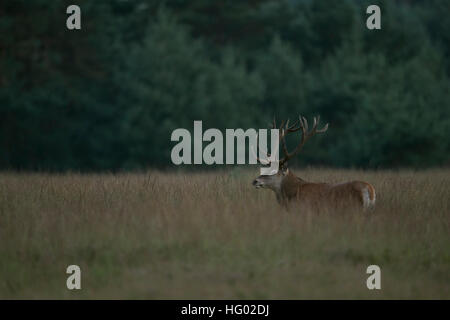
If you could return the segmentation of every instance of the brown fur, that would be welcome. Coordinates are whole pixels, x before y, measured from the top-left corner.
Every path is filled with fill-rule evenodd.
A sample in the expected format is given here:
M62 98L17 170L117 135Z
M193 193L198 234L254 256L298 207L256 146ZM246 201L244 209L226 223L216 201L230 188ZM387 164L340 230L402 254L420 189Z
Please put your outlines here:
M326 207L336 209L354 207L364 207L364 191L367 190L370 201L375 199L375 191L372 185L366 182L360 181L353 181L339 184L317 183L308 182L294 175L290 170L284 173L280 172L276 175L281 181L279 187L270 188L275 191L279 203L287 207L291 203L295 201L307 207L314 208L321 208ZM257 179L265 179L260 177Z
M287 162L301 150L308 139L317 134L326 132L328 128L328 123L321 129L317 129L321 117L314 117L312 128L309 130L308 123L305 117L300 116L294 125L289 126L289 119L283 122L278 128L280 134L279 141L282 144L285 157L278 161L278 170L275 174L258 176L253 182L253 185L258 188L269 188L275 192L279 203L287 207L294 200L303 205L314 208L320 208L327 207L333 209L357 207L369 208L375 204L375 190L368 182L354 181L339 184L317 183L310 183L296 176L287 169ZM285 136L290 133L298 132L301 131L301 140L295 149L291 152L288 151ZM272 164L266 155L266 159L257 158L262 164ZM274 118L272 128L277 129L276 122Z

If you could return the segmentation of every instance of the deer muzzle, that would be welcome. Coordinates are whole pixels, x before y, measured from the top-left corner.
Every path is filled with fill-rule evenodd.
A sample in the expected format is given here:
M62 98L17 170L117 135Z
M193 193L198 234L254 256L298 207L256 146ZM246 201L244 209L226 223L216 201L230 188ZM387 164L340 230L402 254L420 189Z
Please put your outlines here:
M256 188L260 188L264 185L263 184L259 179L255 179L252 183L252 185L256 187Z

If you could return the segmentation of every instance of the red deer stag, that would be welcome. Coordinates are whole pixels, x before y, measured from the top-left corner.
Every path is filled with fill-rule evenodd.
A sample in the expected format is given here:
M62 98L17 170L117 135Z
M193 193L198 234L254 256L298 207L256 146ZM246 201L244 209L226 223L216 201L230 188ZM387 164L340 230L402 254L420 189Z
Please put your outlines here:
M307 182L293 174L287 167L287 162L301 150L308 139L318 133L322 133L326 132L328 128L328 123L321 129L317 128L319 123L320 117L314 118L314 122L310 131L307 120L300 116L296 123L290 126L288 120L280 125L279 129L279 142L281 143L284 154L283 158L279 160L278 172L271 175L262 175L258 177L253 181L253 185L257 188L267 188L273 190L276 194L277 199L280 204L287 207L292 201L296 201L300 204L314 208L325 207L333 209L336 208L361 207L365 209L374 206L376 197L374 188L371 184L361 181L354 181L336 184ZM288 151L286 143L286 134L302 131L301 139L296 148L291 152ZM271 164L266 153L266 159L256 157L258 161L264 164ZM272 126L276 130L275 119Z

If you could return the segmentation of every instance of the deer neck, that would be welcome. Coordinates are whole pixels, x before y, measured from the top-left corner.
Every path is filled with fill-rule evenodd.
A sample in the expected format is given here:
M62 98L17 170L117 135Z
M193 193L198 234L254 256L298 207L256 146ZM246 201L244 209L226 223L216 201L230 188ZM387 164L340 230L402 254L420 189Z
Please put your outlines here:
M289 171L283 179L278 187L273 189L275 191L278 202L283 205L290 199L296 196L300 185L307 182L302 179L298 177L290 171Z

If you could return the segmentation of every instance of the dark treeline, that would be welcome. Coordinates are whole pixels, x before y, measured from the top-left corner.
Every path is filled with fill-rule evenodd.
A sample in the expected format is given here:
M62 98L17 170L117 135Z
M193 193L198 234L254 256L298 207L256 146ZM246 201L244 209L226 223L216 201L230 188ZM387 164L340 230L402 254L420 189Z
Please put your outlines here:
M294 119L300 113L310 118L320 114L324 122L330 122L328 133L311 140L296 164L328 165L342 167L419 167L449 165L450 161L450 0L413 1L277 0L228 1L224 0L169 0L165 1L123 0L94 1L4 0L0 2L0 169L39 170L120 170L171 166L170 151L175 143L170 141L171 131L181 127L192 130L194 120L203 120L203 128L265 128L273 117ZM82 30L69 32L66 27L66 6L77 3L82 9ZM366 29L366 6L377 3L382 9L382 30L373 31Z

